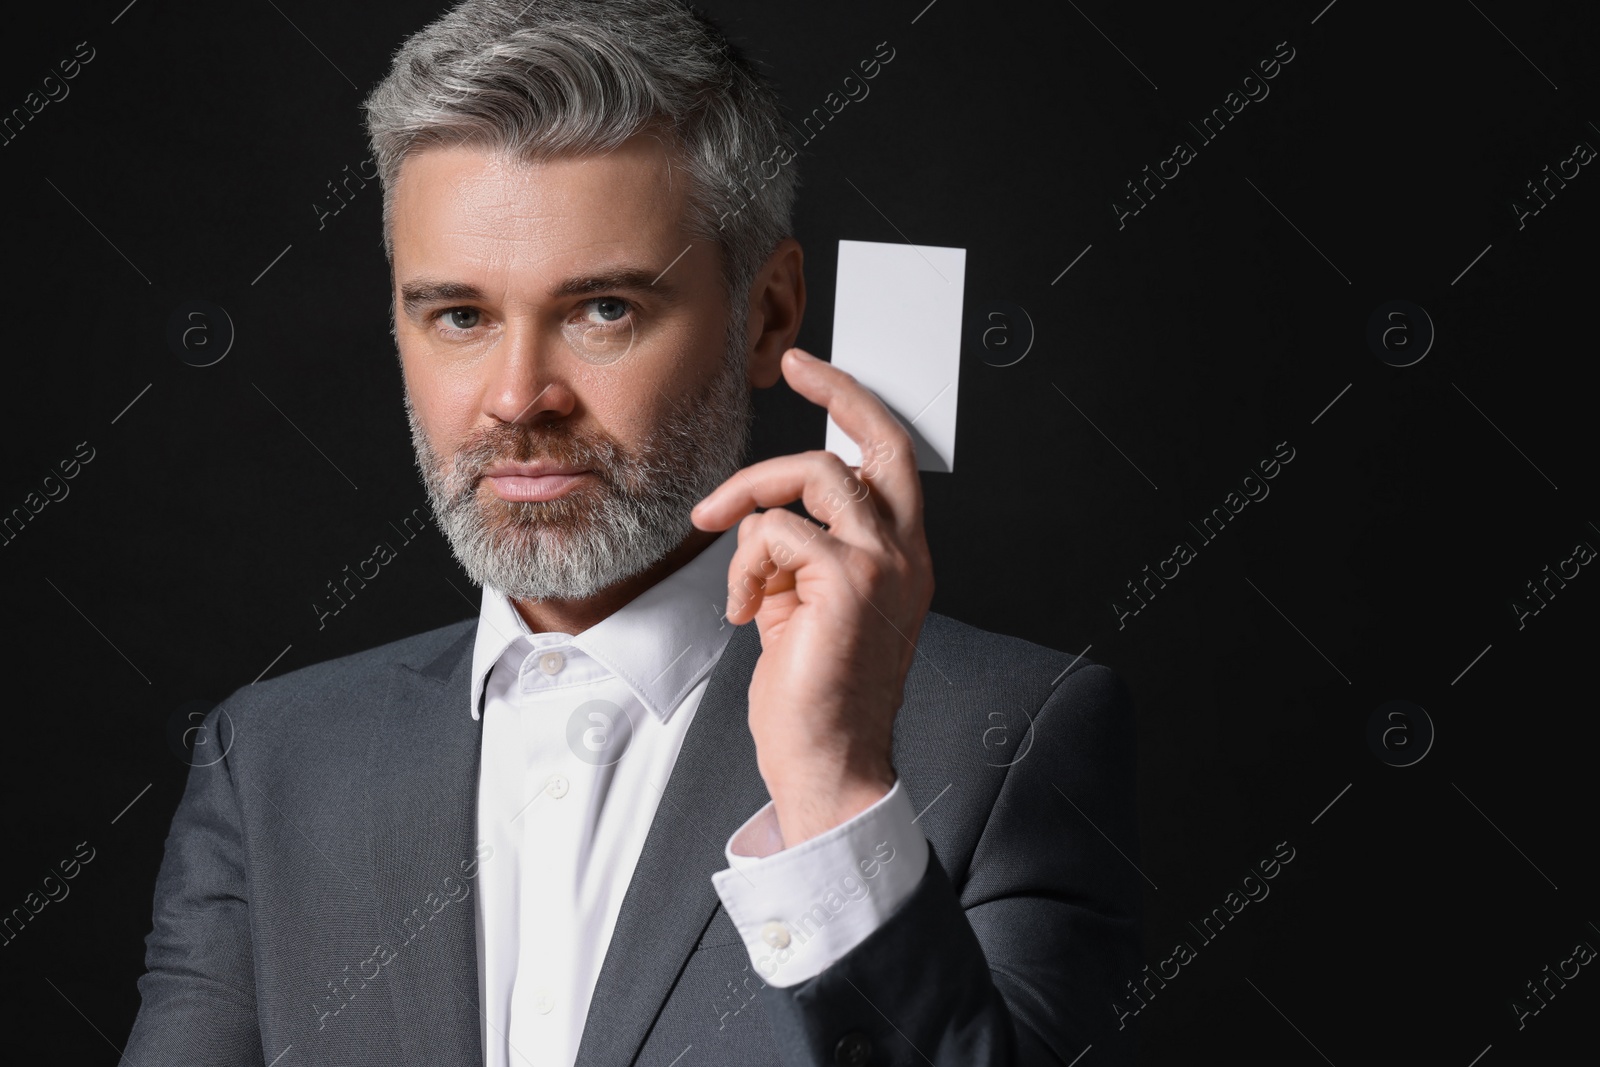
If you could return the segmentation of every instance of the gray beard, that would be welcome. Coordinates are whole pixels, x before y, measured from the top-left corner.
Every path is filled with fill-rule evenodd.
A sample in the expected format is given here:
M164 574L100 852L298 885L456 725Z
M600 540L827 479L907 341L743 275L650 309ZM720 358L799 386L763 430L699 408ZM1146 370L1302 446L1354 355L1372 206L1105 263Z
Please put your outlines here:
M690 508L743 467L754 409L746 376L743 323L730 323L723 366L703 391L678 403L633 452L608 437L577 437L564 423L498 424L475 435L445 462L428 441L407 390L405 408L420 473L439 528L444 532L456 559L474 582L496 588L516 600L582 600L647 569L683 543L692 531ZM507 502L478 484L480 473L496 462L545 460L588 468L598 477L553 500Z

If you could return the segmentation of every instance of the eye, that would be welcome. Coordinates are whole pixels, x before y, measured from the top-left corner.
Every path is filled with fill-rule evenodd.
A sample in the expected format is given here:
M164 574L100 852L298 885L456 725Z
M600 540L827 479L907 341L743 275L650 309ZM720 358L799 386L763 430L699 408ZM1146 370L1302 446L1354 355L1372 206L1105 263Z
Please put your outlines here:
M607 296L589 300L585 302L589 310L586 316L587 323L594 325L606 325L620 322L632 309L629 302L620 298Z
M435 316L436 320L442 321L446 327L450 327L460 331L468 331L480 324L482 316L480 310L470 307L446 308Z

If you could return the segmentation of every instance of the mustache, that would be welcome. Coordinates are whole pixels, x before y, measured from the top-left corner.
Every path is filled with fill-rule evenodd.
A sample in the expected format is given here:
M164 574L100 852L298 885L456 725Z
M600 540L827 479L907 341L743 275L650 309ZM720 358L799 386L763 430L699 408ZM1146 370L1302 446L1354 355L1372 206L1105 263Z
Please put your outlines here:
M621 451L613 439L603 436L583 437L566 430L506 425L483 431L461 446L454 454L455 476L465 484L476 484L485 469L498 462L528 463L542 460L560 464L587 467L609 482Z

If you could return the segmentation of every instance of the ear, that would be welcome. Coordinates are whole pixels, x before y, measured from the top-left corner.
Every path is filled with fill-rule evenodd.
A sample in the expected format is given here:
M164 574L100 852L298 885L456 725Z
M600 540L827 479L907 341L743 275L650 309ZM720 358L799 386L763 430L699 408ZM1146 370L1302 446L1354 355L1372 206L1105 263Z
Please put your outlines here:
M754 388L772 387L781 377L780 363L783 353L796 343L805 307L805 289L802 246L791 236L780 241L752 281L746 313L746 327L749 382Z

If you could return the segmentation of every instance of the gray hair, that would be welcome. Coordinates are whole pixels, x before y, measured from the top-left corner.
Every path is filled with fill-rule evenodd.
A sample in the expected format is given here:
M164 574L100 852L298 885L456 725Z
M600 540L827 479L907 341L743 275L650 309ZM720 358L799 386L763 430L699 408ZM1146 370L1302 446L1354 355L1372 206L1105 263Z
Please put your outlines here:
M687 228L692 236L717 242L730 308L737 311L759 269L779 241L792 234L791 211L798 183L777 94L749 60L727 41L709 19L677 0L465 0L402 43L389 72L363 102L368 134L383 190L383 239L386 256L393 262L392 199L400 167L407 155L430 146L473 145L509 152L531 162L562 155L604 152L646 129L662 131L689 178ZM779 147L788 154L771 177L767 172Z

